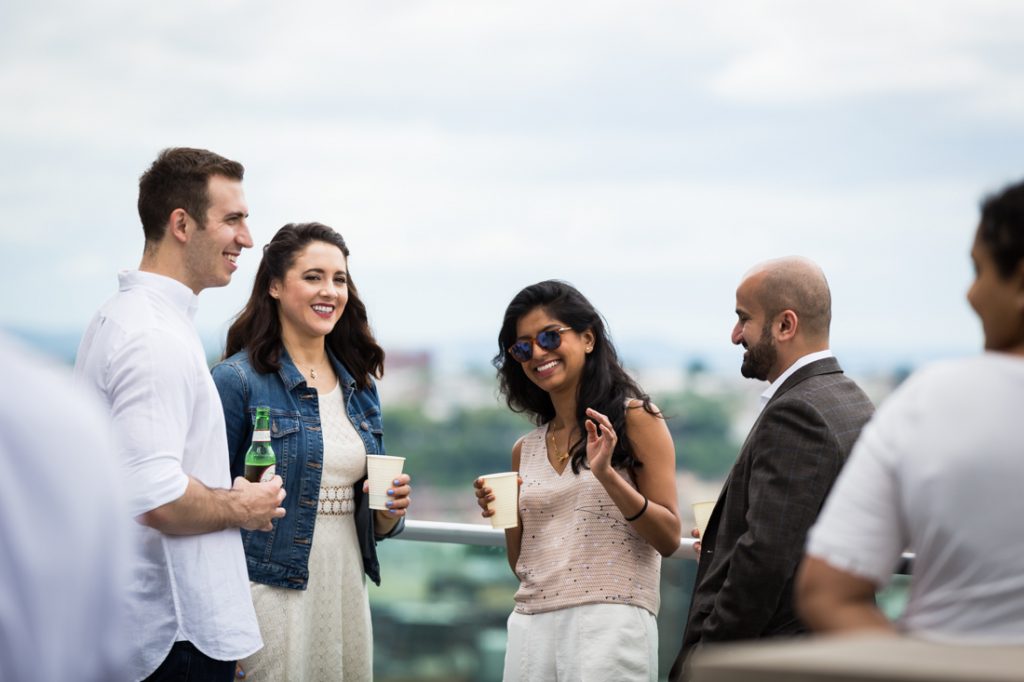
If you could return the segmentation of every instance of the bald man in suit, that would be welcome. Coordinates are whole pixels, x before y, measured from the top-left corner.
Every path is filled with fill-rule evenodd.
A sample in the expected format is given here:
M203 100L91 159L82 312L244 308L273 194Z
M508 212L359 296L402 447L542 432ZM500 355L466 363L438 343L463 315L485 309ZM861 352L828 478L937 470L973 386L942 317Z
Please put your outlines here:
M793 609L794 576L803 552L806 535L861 430L874 411L870 400L854 382L846 377L828 348L832 298L822 269L807 259L791 257L761 263L746 274L736 292L737 322L732 333L732 342L745 348L741 370L744 377L771 382L761 397L762 409L726 481L699 546L699 566L684 637L669 680L682 680L685 659L697 646L707 643L796 635L808 631Z

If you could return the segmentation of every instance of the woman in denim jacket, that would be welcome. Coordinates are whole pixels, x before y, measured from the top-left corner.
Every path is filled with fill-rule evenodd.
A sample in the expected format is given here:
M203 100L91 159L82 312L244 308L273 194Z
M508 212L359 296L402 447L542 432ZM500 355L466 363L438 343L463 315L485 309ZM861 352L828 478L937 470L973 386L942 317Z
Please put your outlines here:
M384 353L371 334L365 309L347 271L349 251L341 235L323 224L311 223L284 225L265 248L248 303L228 331L225 360L213 368L213 376L223 401L233 476L241 475L251 439L256 406L269 406L272 444L287 495L284 502L287 513L269 532L242 531L254 601L265 645L261 651L239 663L239 677L273 680L372 680L372 636L365 576L380 584L375 542L400 532L409 502L409 475L401 474L389 491L388 511L370 511L366 492L366 454L383 454L381 411L374 378L382 375Z

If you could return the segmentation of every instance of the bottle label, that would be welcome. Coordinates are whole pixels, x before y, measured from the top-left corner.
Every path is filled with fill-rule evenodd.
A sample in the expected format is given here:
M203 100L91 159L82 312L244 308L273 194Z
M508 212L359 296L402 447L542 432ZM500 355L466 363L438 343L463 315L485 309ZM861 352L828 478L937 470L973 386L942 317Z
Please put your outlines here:
M270 432L269 430L257 430L253 432L252 442L271 442Z
M244 478L250 482L255 483L268 481L274 477L275 473L275 465L265 466L261 464L246 464L244 471Z

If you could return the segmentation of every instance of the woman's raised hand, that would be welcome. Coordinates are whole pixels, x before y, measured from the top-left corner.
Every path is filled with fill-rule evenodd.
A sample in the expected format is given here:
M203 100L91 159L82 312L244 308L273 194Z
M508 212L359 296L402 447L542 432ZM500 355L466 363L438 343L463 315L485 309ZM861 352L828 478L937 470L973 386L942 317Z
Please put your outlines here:
M587 462L594 475L598 476L608 471L611 467L612 458L617 442L617 435L610 421L607 416L589 407L586 411L588 418L584 424L587 431Z

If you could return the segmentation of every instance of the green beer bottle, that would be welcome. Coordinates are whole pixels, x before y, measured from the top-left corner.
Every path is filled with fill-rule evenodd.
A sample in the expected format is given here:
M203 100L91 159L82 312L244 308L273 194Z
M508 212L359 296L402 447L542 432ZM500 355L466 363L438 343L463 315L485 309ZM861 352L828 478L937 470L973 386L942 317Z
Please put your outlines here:
M275 474L276 457L271 445L270 430L269 407L257 407L252 442L246 454L245 461L244 477L251 482L269 481Z

